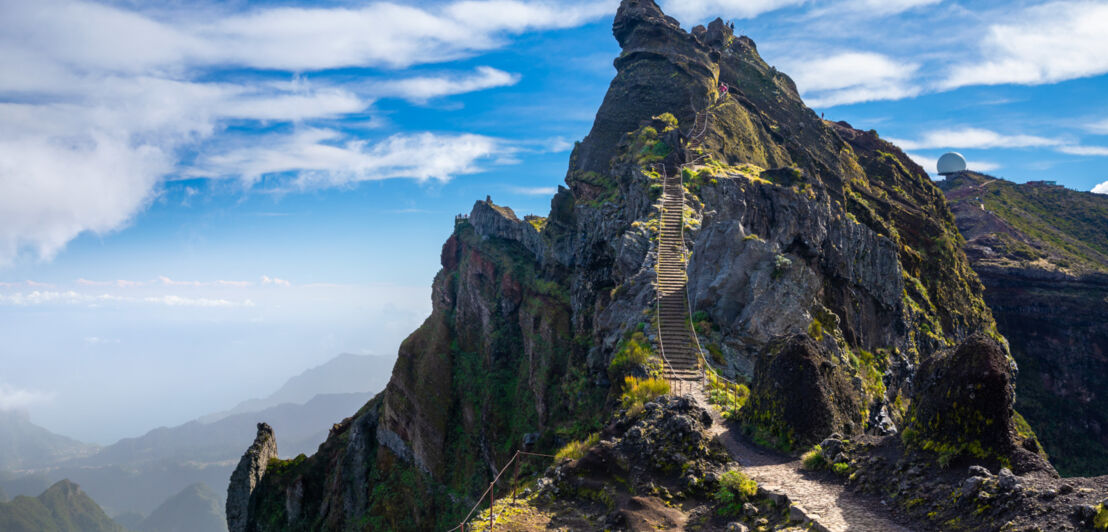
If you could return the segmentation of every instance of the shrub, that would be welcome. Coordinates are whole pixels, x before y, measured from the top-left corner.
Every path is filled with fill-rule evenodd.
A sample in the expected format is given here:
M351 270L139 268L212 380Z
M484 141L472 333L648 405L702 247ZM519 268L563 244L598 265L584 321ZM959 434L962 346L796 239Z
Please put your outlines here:
M816 445L802 455L802 467L807 470L814 471L822 469L826 467L827 463L822 453L822 449L820 445Z
M637 367L641 367L649 369L648 364L654 353L643 332L637 331L621 343L608 368L609 377L617 381Z
M665 124L665 131L678 127L678 119L671 113L667 112L653 117L653 119L659 120Z
M1108 530L1108 508L1103 504L1097 506L1097 512L1094 518L1093 525L1094 529L1103 530Z
M777 254L774 259L774 269L772 275L772 279L777 279L787 271L792 264L792 260L785 256L780 254Z
M840 462L832 464L831 468L833 472L839 475L846 476L850 471L850 467L848 463L843 462Z
M739 383L731 383L718 378L713 372L708 372L708 395L709 403L719 406L725 419L736 419L739 412L746 404L750 396L750 390L746 385Z
M738 470L732 470L724 473L719 480L719 487L713 496L714 500L721 505L716 511L721 515L738 515L742 510L743 503L755 497L757 493L757 483Z
M555 453L555 461L572 460L577 460L584 456L585 452L599 442L599 433L595 433L583 440L570 442Z
M669 383L663 379L652 378L640 379L630 376L624 378L624 389L621 399L622 406L628 410L631 417L637 416L642 410L645 403L655 398L670 393Z

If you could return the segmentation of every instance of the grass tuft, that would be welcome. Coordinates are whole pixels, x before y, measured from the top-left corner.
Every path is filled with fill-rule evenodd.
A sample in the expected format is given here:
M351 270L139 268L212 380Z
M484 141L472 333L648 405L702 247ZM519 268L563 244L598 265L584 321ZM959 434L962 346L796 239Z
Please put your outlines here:
M807 470L814 471L824 469L828 464L822 454L822 449L820 445L816 445L802 455L802 467Z
M566 460L576 460L581 458L588 450L599 442L599 433L595 433L583 440L570 442L555 453L555 460L559 462Z

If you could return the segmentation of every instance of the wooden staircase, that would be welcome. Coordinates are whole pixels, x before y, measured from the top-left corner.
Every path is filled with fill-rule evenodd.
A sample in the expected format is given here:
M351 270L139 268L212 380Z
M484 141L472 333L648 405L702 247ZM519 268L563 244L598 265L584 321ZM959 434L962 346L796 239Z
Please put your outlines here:
M699 382L703 376L692 334L686 293L687 281L685 267L683 227L684 193L681 174L664 175L663 201L656 271L657 278L658 322L661 349L665 363L665 377L679 385L688 382Z

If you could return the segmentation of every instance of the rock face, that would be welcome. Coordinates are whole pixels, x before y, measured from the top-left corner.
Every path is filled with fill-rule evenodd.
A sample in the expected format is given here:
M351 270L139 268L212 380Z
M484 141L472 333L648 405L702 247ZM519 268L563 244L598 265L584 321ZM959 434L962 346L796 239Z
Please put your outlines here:
M1010 342L1011 352L1019 366L1016 406L1036 432L1053 463L1063 475L1102 475L1108 473L1108 394L1104 394L1108 381L1108 197L1041 183L1018 184L971 172L962 172L941 182L966 242L965 249L986 288L985 298L997 320L997 328Z
M249 515L250 530L345 529L450 529L530 433L536 449L550 451L598 430L616 407L625 375L645 375L651 368L660 195L663 176L684 170L689 290L700 340L722 371L735 378L754 382L754 395L740 417L751 433L767 435L792 452L835 431L847 436L896 430L912 401L916 368L978 331L995 327L943 196L922 169L877 134L823 121L802 103L791 80L762 61L750 39L734 36L721 19L687 34L650 0L624 0L612 28L623 49L614 78L589 135L573 149L564 187L553 197L549 217L523 219L489 199L478 202L442 247L442 268L432 285L433 314L403 343L387 389L354 416L337 425L315 456L275 462L256 491Z
M252 495L264 476L270 460L276 459L278 455L276 440L272 428L264 423L258 423L256 440L242 457L238 465L231 476L226 503L226 513L228 529L232 532L244 532L248 530Z
M1014 378L1015 364L998 341L984 334L974 334L955 349L925 362L917 374L917 393L909 414L910 422L904 432L905 443L938 453L943 461L961 458L1009 462L1019 474L1035 471L1054 473L1026 424L1018 422L1014 411L1015 393Z

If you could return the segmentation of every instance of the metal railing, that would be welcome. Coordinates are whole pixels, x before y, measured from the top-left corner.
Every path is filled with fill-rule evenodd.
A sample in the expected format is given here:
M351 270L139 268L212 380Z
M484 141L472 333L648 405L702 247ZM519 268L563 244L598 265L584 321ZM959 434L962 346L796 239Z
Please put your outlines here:
M716 387L721 380L725 388L733 388L738 391L740 384L721 375L719 371L712 366L704 352L692 319L693 314L691 296L688 285L686 280L685 289L685 296L686 312L689 318L689 326L699 363L705 371L704 378L704 384L706 388ZM684 170L689 169L706 156L702 153L697 158L683 164L679 168L678 176L682 198L681 248L685 250L684 195L685 191L684 184ZM699 144L707 130L708 118L711 111L711 105L703 111L704 115L703 131L696 137L690 139ZM686 273L688 267L686 258L684 257ZM690 154L686 152L687 161ZM698 120L694 120L694 128Z
M519 472L517 459L521 456L533 456L540 457L555 458L555 455L551 455L518 450L513 456L498 473L490 483L489 486L476 502L467 515L459 524L446 532L452 532L460 530L465 532L473 515L480 506L482 501L488 496L490 500L489 507L489 520L488 525L491 532L495 523L495 515L493 510L495 503L495 493L494 488L496 483L513 463L517 464L514 477L518 477ZM512 497L514 502L516 494L513 477Z

